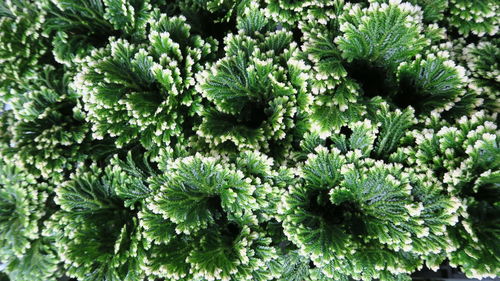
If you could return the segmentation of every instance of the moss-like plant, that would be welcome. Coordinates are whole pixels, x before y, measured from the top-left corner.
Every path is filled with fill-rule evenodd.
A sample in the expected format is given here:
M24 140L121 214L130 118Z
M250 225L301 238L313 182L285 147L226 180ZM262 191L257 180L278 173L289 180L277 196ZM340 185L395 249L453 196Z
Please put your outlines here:
M436 271L449 264L469 277L499 277L499 128L498 17L498 4L493 0L53 0L5 0L0 2L0 280L99 281L242 281L246 280L267 281L407 281L424 266Z
M302 25L306 36L305 54L312 66L314 80L312 86L314 97L312 108L312 116L313 128L324 135L331 127L338 128L344 123L361 120L363 117L371 119L367 112L377 109L381 97L394 108L404 109L411 106L419 116L426 116L432 111L445 112L445 115L459 116L471 108L469 99L464 105L456 106L465 94L466 79L464 69L451 61L445 53L431 53L425 56L420 55L424 50L428 50L431 40L423 35L422 15L420 10L411 4L398 1L389 1L389 3L371 3L369 7L363 9L360 5L340 4L336 7L344 12L335 11L339 16L322 26L312 28L307 24Z
M43 0L38 2L39 9L46 12L46 19L42 26L44 33L48 36L52 36L52 50L55 60L60 63L68 65L79 62L95 48L101 47L107 43L109 37L114 36L122 36L135 40L140 40L145 38L145 29L152 7L149 0L130 1L126 0L72 0L68 1L54 0Z
M61 208L48 223L48 228L53 230L49 235L54 237L56 246L67 268L67 275L83 280L139 280L145 277L142 267L145 259L144 239L139 226L137 211L143 207L143 200L150 191L144 183L145 179L138 169L114 157L111 165L101 169L95 165L81 167L66 181L57 187L55 201Z
M192 157L180 158L167 164L168 169L151 179L151 187L157 193L148 200L148 208L139 214L146 238L154 243L148 263L148 272L157 277L179 280L202 278L213 280L271 280L274 274L265 267L276 255L275 249L270 246L271 240L259 224L262 214L258 214L269 206L272 187L262 179L272 176L267 159L254 154L246 154L238 160L236 165L226 163L221 159L196 155ZM240 168L244 168L259 178L246 177Z
M265 17L262 11L254 7L248 8L237 24L239 31L237 35L230 34L225 39L225 56L217 62L200 77L200 90L209 103L201 110L202 122L199 133L206 138L213 146L230 145L239 149L251 148L268 152L272 150L286 149L294 140L294 136L305 129L304 118L308 103L306 89L307 68L297 57L298 49L290 32L283 29L276 30L276 24Z
M452 251L448 253L451 263L462 268L469 277L493 277L499 274L497 266L498 262L499 241L498 230L499 199L498 186L500 158L499 137L495 119L482 111L474 114L470 118L462 117L454 124L450 124L439 129L416 131L410 134L415 146L404 148L399 152L399 158L423 172L432 173L442 181L448 192L462 201L463 205L459 210L460 221L456 226L448 228L452 242Z
M457 219L455 212L459 205L457 200L447 196L441 188L436 178L430 175L403 168L400 164L388 163L370 158L376 148L375 143L383 143L392 137L386 128L394 128L398 121L392 120L378 128L369 121L357 122L350 125L345 133L331 137L330 144L334 147L329 149L322 145L318 138L311 135L303 145L305 150L309 154L303 166L299 171L300 181L296 184L291 186L283 199L280 211L283 215L283 226L287 236L299 249L301 254L310 258L316 267L320 268L321 272L330 278L346 280L350 277L357 279L370 280L376 278L383 280L401 280L404 276L422 265L422 260L427 260L429 265L434 265L433 260L425 258L431 253L444 254L450 239L446 232L446 226L453 225Z
M61 179L64 173L72 169L75 164L88 158L89 151L84 149L90 140L89 125L85 122L83 112L77 107L78 101L78 95L68 87L70 77L69 73L64 74L64 69L57 69L48 65L39 70L40 76L36 79L31 79L20 83L20 88L10 100L15 119L14 123L8 128L12 132L11 149L12 156L17 163L30 171L33 175L41 175L46 178Z
M211 56L215 46L211 40L205 41L200 36L191 34L190 29L183 17L171 17L156 12L149 24L151 31L147 37L151 45L136 45L122 39L112 39L106 47L93 51L83 64L82 71L76 78L75 88L83 97L86 118L92 125L92 130L96 138L107 136L116 137L116 145L120 147L134 142L138 139L145 148L151 148L177 141L181 142L187 138L193 122L193 115L199 110L200 96L195 94L194 85L194 75Z
M471 33L478 36L491 35L495 35L498 31L499 20L497 16L500 6L498 2L488 0L484 1L474 0L470 1L466 0L450 0L450 12L451 16L449 21L451 25L458 29L458 33L466 35Z
M61 273L59 266L59 258L50 240L42 236L43 222L50 210L46 205L51 188L48 184L38 182L34 176L23 171L13 165L0 159L0 262L4 264L4 270L11 280L55 280Z
M45 14L38 9L32 1L12 0L8 0L0 2L0 100L6 100L10 98L12 89L18 89L18 84L25 79L36 76L35 66L47 60L46 54L49 50L47 48L49 44L48 40L41 35L41 26L45 18Z
M500 51L500 40L494 40L490 41L482 41L477 44L469 44L463 51L463 57L469 70L471 73L471 86L478 94L482 101L482 107L493 113L498 113L500 110L500 98L498 94L500 91L500 75L499 71Z

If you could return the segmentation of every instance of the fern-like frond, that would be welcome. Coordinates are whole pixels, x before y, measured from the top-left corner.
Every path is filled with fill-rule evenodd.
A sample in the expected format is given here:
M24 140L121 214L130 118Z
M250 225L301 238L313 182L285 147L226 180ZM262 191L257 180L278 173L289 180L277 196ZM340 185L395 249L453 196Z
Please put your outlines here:
M155 276L180 280L189 276L193 278L224 280L228 279L237 280L249 278L256 280L270 280L275 276L261 266L275 258L275 249L270 245L271 241L258 226L257 211L270 204L265 200L271 188L261 180L263 173L267 174L269 169L265 159L250 154L237 161L237 167L246 168L253 176L246 178L244 173L221 159L197 155L169 161L165 173L151 178L151 188L158 192L148 200L148 207L153 211L140 214L147 239L155 244L150 250L152 255L148 259L148 270ZM178 249L183 249L182 259L171 253L163 253L161 249Z
M43 0L38 3L39 9L46 12L47 16L45 21L42 26L44 33L48 36L53 36L52 43L54 59L58 62L70 66L75 63L80 62L95 48L98 48L107 43L109 37L116 36L122 36L134 40L143 40L146 36L145 32L146 24L149 19L152 7L149 0L141 0L137 1L131 0Z
M139 178L120 169L116 162L102 170L94 165L90 167L81 167L65 182L56 189L56 203L61 206L61 210L54 215L47 227L53 231L52 236L56 239L55 243L65 262L68 275L83 280L138 280L144 277L143 267L145 250L136 212L127 206L131 205L130 194L137 189Z
M499 21L497 16L500 6L498 2L489 0L474 0L470 1L466 0L450 0L450 16L449 21L450 25L456 28L460 34L466 35L473 34L482 37L486 35L494 35L498 32L499 26Z
M498 213L498 171L500 167L498 133L497 127L494 122L495 119L481 111L474 114L469 118L464 116L455 123L435 131L425 130L412 133L415 145L414 147L401 149L406 152L405 162L416 169L432 173L441 180L449 193L458 198L461 202L459 222L447 230L452 242L447 252L452 264L461 266L466 274L471 277L485 277L498 275L498 271L494 265L498 263L498 258L495 253L499 250L497 246L499 237L497 233L498 229L492 220Z
M46 63L49 43L48 39L42 36L41 24L44 23L45 13L39 10L32 1L14 0L9 0L0 2L0 101L9 101L13 90L18 90L18 83L36 76L36 67L40 64Z
M116 144L120 147L130 144L138 138L143 146L149 149L177 141L181 142L186 139L183 122L191 122L194 114L199 111L200 97L194 93L194 74L201 69L201 63L205 62L212 55L215 45L212 41L206 42L198 36L189 33L190 29L183 17L168 17L164 14L155 13L150 23L151 31L148 38L151 45L148 49L143 45L136 45L124 40L111 40L110 44L103 48L95 51L88 57L83 65L83 71L76 77L75 88L83 97L83 106L87 114L86 118L91 124L95 136L101 138L107 135L116 138Z
M308 101L305 95L307 70L303 63L297 59L298 50L296 44L292 43L292 34L285 30L269 30L271 22L264 17L263 12L254 7L248 9L239 21L239 26L242 32L237 35L228 35L225 40L226 48L226 56L220 60L209 70L200 75L200 90L209 103L201 113L203 118L199 133L207 139L212 145L219 145L228 142L238 149L250 148L265 151L269 151L275 147L282 149L291 143L293 135L293 131L300 130L305 126L303 118ZM268 36L262 36L266 31Z

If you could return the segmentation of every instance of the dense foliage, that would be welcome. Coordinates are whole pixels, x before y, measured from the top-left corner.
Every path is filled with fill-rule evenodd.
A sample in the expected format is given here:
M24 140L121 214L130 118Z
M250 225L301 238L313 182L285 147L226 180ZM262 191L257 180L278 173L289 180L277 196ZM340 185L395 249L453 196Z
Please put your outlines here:
M498 18L499 2L494 0L208 0L7 0L0 2L0 280L25 281L67 280L98 281L183 280L205 281L216 280L298 281L307 280L370 280L393 281L411 280L411 274L425 267L435 269L445 262L476 278L500 277L500 132L498 128L500 102Z

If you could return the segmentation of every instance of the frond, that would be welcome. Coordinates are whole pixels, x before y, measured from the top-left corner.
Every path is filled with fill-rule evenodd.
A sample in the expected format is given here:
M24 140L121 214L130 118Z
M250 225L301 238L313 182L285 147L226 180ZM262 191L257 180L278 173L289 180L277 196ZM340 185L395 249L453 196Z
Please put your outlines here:
M41 36L41 30L40 26L44 21L44 15L43 11L38 10L33 2L18 0L11 0L0 3L0 44L0 100L5 101L9 100L13 90L19 89L17 84L36 75L35 66L45 62L44 56L48 51L49 44L48 39Z
M12 147L15 151L14 160L35 175L41 175L46 178L50 177L61 179L63 173L70 170L79 162L86 158L86 146L91 144L89 128L83 117L82 113L78 108L78 96L68 86L70 75L64 73L64 69L57 69L48 65L41 69L38 77L24 81L19 84L20 88L10 101L15 118L15 123L8 129L12 131Z
M34 176L0 159L0 260L4 266L3 270L12 281L29 279L36 280L55 280L63 274L59 267L60 259L49 238L42 237L43 221L52 211L45 207L51 190L48 184L38 182Z
M409 2L415 5L420 6L423 12L423 18L425 22L436 22L442 20L445 16L445 12L448 8L449 4L447 0L439 0L435 1L431 0L410 0Z
M252 210L257 209L257 202L252 195L255 190L243 176L242 172L233 172L228 166L224 167L215 159L198 157L178 159L170 165L167 175L152 179L152 188L159 191L159 195L150 204L151 208L158 211L165 218L175 223L177 231L188 234L208 227L226 214L230 220L234 220L239 223L252 221Z
M410 106L415 110L416 118L428 116L432 110L443 112L443 117L450 119L469 113L477 102L475 93L466 93L466 79L464 69L448 59L448 53L429 49L431 41L440 41L444 37L439 28L428 26L422 23L420 8L398 1L389 1L389 3L372 2L365 9L360 5L342 4L339 10L332 9L336 16L330 21L316 25L301 23L300 27L305 34L304 57L311 66L311 78L312 101L310 118L312 131L324 137L336 132L345 124L366 119L375 120L374 112L386 103L390 104L391 109L407 110ZM429 54L424 58L419 54L424 51Z
M32 240L39 238L39 221L44 214L44 204L47 197L47 191L48 187L46 185L37 183L35 177L22 171L18 168L1 160L0 163L0 193L1 201L0 214L2 227L0 229L0 258L5 259L11 256L22 257L30 246Z
M87 114L86 118L91 124L95 136L99 138L106 136L116 137L116 145L120 147L131 144L137 137L145 148L152 149L163 143L167 144L177 141L181 142L189 136L184 136L183 123L192 118L199 109L200 97L194 93L194 74L201 69L201 63L206 61L211 55L215 46L212 41L206 42L198 36L189 33L190 29L183 17L168 17L164 14L155 13L150 23L151 31L148 37L151 45L148 49L143 45L131 44L123 39L113 40L104 48L95 51L87 58L82 71L76 78L74 87L83 97L83 106Z
M498 95L500 91L500 76L499 71L500 67L498 62L500 59L500 40L482 41L477 44L469 44L463 51L464 58L468 68L471 72L471 88L478 93L479 97L482 101L481 107L487 110L493 114L500 111L500 99Z
M350 124L341 127L340 132L328 131L323 135L313 131L306 135L301 143L302 151L298 154L310 153L314 153L314 149L319 146L324 146L328 143L333 147L344 153L351 151L358 150L361 157L365 157L377 159L389 159L391 154L397 150L398 146L402 144L405 136L408 132L416 123L413 109L409 108L402 111L398 109L392 111L389 104L381 102L374 102L375 106L369 106L368 116L372 118L350 123Z
M265 32L266 25L260 10L247 10L239 26L246 32L264 29L252 34L240 33L236 35L229 34L225 39L226 47L226 56L218 61L212 68L200 75L200 90L209 103L204 109L201 114L203 118L199 133L206 138L209 143L216 146L225 143L230 143L238 149L250 148L265 151L280 150L291 142L294 128L301 129L304 125L303 114L308 102L305 97L306 83L306 68L301 61L297 60L297 49L296 44L292 43L292 34L285 30L270 31L265 38L261 32Z
M186 277L225 280L229 279L240 280L250 278L254 280L270 280L274 276L262 267L274 258L275 250L270 245L271 239L266 237L259 229L256 214L264 201L258 199L266 197L265 185L261 185L257 178L269 168L264 167L267 163L255 163L266 159L252 158L250 154L239 159L237 166L247 169L256 178L245 178L243 172L220 159L198 155L172 160L164 174L151 178L151 187L158 192L148 200L148 206L153 212L146 212L141 215L147 239L158 245L151 248L151 256L148 260L148 270L156 276L181 280ZM179 247L183 250L181 259L176 255L160 252L164 249L177 249Z
M343 35L336 38L335 41L341 50L342 56L349 62L356 60L363 60L369 63L391 69L395 68L400 63L406 61L416 55L425 47L427 43L420 33L422 29L420 21L420 16L416 8L408 4L403 4L397 5L394 0L389 4L385 4L371 3L369 8L362 9L357 5L346 5L344 9L349 12L344 13L340 20L340 29Z
M118 195L126 189L130 192L135 189L137 178L126 174L116 165L112 165L100 170L96 165L89 167L81 167L65 182L56 189L56 203L61 206L61 210L55 214L47 227L52 230L56 245L64 260L68 275L83 280L137 280L144 277L144 273L141 269L143 264L145 250L136 212L124 205L131 205Z
M30 246L23 255L19 257L15 256L10 256L7 261L3 261L6 265L5 271L11 281L36 280L41 280L54 281L59 279L64 271L60 267L60 259L53 245L53 241L46 238L40 238L33 241Z
M423 18L424 22L428 23L437 22L441 20L445 17L445 13L449 7L448 0L408 0L407 2L412 4L417 7L421 9L423 13ZM388 3L388 0L369 0L369 2Z
M438 56L430 55L424 59L419 57L411 63L403 63L399 65L397 76L399 84L399 94L394 98L395 102L401 106L409 104L415 109L417 114L424 114L437 109L448 110L453 107L454 103L460 96L464 94L464 85L466 81L465 74L465 70L461 67L456 65L451 61ZM465 112L455 113L458 116L466 115Z
M415 126L415 118L413 109L409 108L402 111L398 110L390 111L389 106L385 103L373 115L375 116L374 120L380 124L378 137L375 143L375 147L372 153L373 157L377 159L387 159L390 154L396 151L398 147L402 144L402 139L411 127Z
M499 3L495 1L487 0L486 1L482 0L481 1L475 0L470 1L466 0L450 0L450 11L451 15L449 21L451 25L457 29L460 34L467 35L471 33L481 37L488 35L494 35L498 32L499 26L498 19L496 15L499 10Z
M109 37L121 35L134 40L144 39L146 36L144 31L152 8L148 0L141 0L137 1L131 0L71 0L67 1L59 0L43 0L38 3L39 9L46 12L47 16L45 21L42 26L44 33L48 36L53 36L52 43L54 59L58 62L65 65L70 66L77 62L82 62L85 56L89 55L92 50L101 46L107 42Z
M454 203L460 206L458 223L447 230L452 242L447 249L447 254L453 265L460 265L469 277L483 277L494 276L498 274L494 266L498 261L490 246L498 242L498 235L494 234L496 228L488 224L493 220L484 217L495 217L498 210L494 202L498 201L498 188L492 183L498 180L499 158L498 130L493 118L481 111L474 114L469 118L464 116L454 124L446 126L435 132L428 130L412 133L416 144L415 148L406 148L407 154L406 163L423 172L432 173L443 183L449 193L458 198L462 203Z
M439 252L447 244L446 227L456 223L457 204L436 187L437 182L418 174L404 170L402 166L367 159L361 160L365 140L370 140L370 136L359 138L368 131L377 132L366 122L355 125L347 146L355 150L343 153L335 147L330 151L319 145L305 162L300 173L302 181L290 187L278 210L283 216L283 227L288 238L300 249L300 253L310 258L325 275L331 278L344 278L342 275L365 279L398 280L401 273L410 273L422 264L419 256L434 251ZM374 143L374 137L369 142Z
M317 1L311 0L302 1L284 0L266 0L267 4L266 9L270 15L270 16L278 19L283 22L290 24L294 24L298 21L304 20L307 18L314 18L314 20L319 22L327 20L331 14L328 13L330 9L341 1L335 0L321 0Z

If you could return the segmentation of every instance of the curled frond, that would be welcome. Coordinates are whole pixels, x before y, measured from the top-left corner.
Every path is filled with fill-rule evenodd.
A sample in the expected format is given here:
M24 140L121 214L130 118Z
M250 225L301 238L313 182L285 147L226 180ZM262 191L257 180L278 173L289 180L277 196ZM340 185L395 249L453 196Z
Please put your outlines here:
M498 249L499 240L498 233L498 184L493 184L499 180L500 155L499 134L493 117L487 116L483 110L468 117L462 117L455 124L443 127L437 131L428 130L416 131L412 134L416 145L411 148L402 148L406 153L405 161L414 168L433 174L443 182L449 193L461 200L460 217L459 223L449 229L449 234L453 242L450 246L448 255L452 264L462 267L467 276L474 277L490 277L498 275Z
M200 90L209 103L205 107L201 113L203 119L199 132L203 136L213 145L231 145L239 149L249 148L258 150L278 152L288 146L294 140L294 134L304 129L304 115L307 104L306 87L307 69L303 63L297 59L298 50L290 32L283 29L279 30L272 28L273 24L267 20L259 9L248 9L238 23L241 32L237 35L229 34L225 39L225 57L221 59L209 70L200 75Z
M198 155L171 161L165 174L151 178L151 188L158 191L148 202L149 211L142 212L140 216L144 225L146 238L156 244L151 249L152 254L148 261L148 269L153 275L178 280L185 277L221 280L269 280L273 277L264 267L275 255L274 249L270 247L271 239L265 236L265 232L260 231L256 214L266 203L260 199L266 193L265 185L258 185L258 180L245 177L242 171L219 159ZM269 170L264 163L257 163L257 159L251 159L241 160L238 166L247 168L256 176ZM166 249L183 249L180 258L176 250L172 253L164 253Z
M330 152L324 146L317 146L309 155L299 173L302 181L290 187L278 210L283 216L283 227L288 238L299 247L301 254L309 257L322 272L330 278L341 279L347 277L366 279L397 280L402 273L410 273L421 265L422 257L440 255L444 259L445 254L443 250L450 241L445 228L456 223L459 204L443 192L436 178L432 176L404 169L401 165L389 164L367 158L372 153L379 131L369 122L356 122L351 128L349 136L341 135L331 139L333 147ZM310 141L304 144L311 149L315 145ZM385 133L379 138L386 140Z
M90 138L89 125L85 122L83 114L77 106L78 102L78 97L75 92L68 88L68 84L71 77L69 73L63 73L64 69L58 69L47 65L41 69L38 77L20 83L20 89L11 100L12 109L16 120L9 129L12 133L11 148L15 152L13 156L14 160L35 175L41 175L46 178L61 179L64 173L70 170L79 162L87 158L90 154L86 146L90 146L92 142Z
M407 0L406 2L410 3L417 7L420 7L423 13L423 18L424 22L428 23L435 22L442 20L445 16L445 12L447 11L449 5L448 0ZM388 3L388 0L368 0L368 2Z
M42 237L31 242L30 246L23 255L19 257L11 255L7 260L2 260L6 266L3 270L9 277L11 281L36 280L41 280L54 281L59 280L62 275L63 271L60 265L60 259L54 245L53 247L54 242L49 238Z
M340 278L344 275L365 279L378 278L386 280L383 275L389 273L396 274L405 272L409 273L419 265L418 258L408 253L411 248L411 233L407 230L419 227L410 212L413 205L410 198L411 189L407 178L402 174L393 174L398 168L377 164L371 168L347 165L347 159L335 150L329 152L324 149L317 149L318 153L311 156L306 162L302 171L304 182L290 188L287 195L283 199L282 211L284 216L283 225L287 237L299 248L301 253L309 258L330 278Z
M120 147L133 143L137 138L144 147L149 149L176 141L181 141L186 138L185 133L190 133L190 127L185 128L182 124L192 121L193 116L199 109L200 96L194 93L194 74L201 69L201 64L207 60L214 51L215 45L212 41L206 42L199 36L190 34L190 28L183 17L168 17L164 14L155 13L150 23L149 46L132 44L122 39L112 39L106 47L95 51L85 60L82 71L76 78L74 87L83 97L87 120L92 124L92 129L96 138L102 138L106 135L116 137L116 144Z
M499 63L500 59L500 40L496 39L497 40L486 41L482 41L477 44L469 44L463 51L463 57L471 74L471 88L478 92L479 96L482 100L482 107L493 113L497 113L500 112L500 95L498 94L500 91L500 67Z
M204 159L200 157L180 159L171 164L168 172L162 177L157 178L153 184L153 189L159 189L160 194L154 201L151 209L156 210L166 218L176 224L176 231L188 234L205 228L214 223L227 213L228 219L239 223L252 222L253 210L257 209L256 199L252 195L255 189L246 181L241 172L237 173L233 172L227 167L222 166L214 159Z
M125 206L130 206L131 194L138 194L137 190L142 190L142 182L136 175L128 173L115 158L107 168L101 169L94 165L80 168L68 180L57 187L55 201L62 209L54 214L52 220L47 227L53 231L52 236L66 266L68 275L83 280L139 280L145 276L142 268L145 252L136 212ZM140 201L140 193L135 199Z
M303 153L314 153L316 147L320 146L324 146L328 143L343 153L347 153L351 150L358 150L363 157L367 157L375 159L389 159L390 155L396 151L398 147L402 142L409 129L415 125L415 117L413 109L406 109L402 111L398 109L392 111L387 103L380 103L380 107L373 112L369 112L370 119L354 122L341 127L339 132L327 131L323 136L313 131L305 136L301 144Z
M397 67L398 64L411 58L417 54L428 44L421 34L422 26L419 10L415 7L407 3L397 3L401 1L390 1L390 4L385 4L371 3L368 8L362 9L357 5L346 5L344 9L346 11L340 19L340 30L344 33L335 40L341 50L342 56L349 62L357 60L362 60L379 67L390 68Z
M1 270L6 272L11 280L54 280L62 274L58 267L59 259L51 240L42 236L42 223L47 213L52 212L45 207L50 189L47 184L37 182L34 176L25 172L13 165L0 160L0 260L5 267Z
M93 49L107 43L107 39L112 36L123 36L135 40L144 39L146 23L152 8L148 0L68 0L43 0L38 2L39 9L47 13L46 21L42 25L44 33L48 36L53 36L52 43L54 59L58 62L70 66L75 63L81 62Z
M21 257L30 246L30 242L39 237L39 228L38 221L44 214L43 204L47 198L46 186L42 184L37 183L35 177L24 172L12 165L0 160L0 184L1 210L0 214L2 227L0 229L0 257L3 259L11 255Z
M461 95L465 93L464 87L467 80L465 76L465 70L460 66L458 66L452 61L442 57L433 55L430 55L425 58L418 57L410 63L405 62L399 65L397 73L397 77L399 88L397 95L394 98L394 102L399 106L403 108L408 105L412 106L418 114L427 114L433 110L449 110L454 106L454 102L459 101ZM462 116L464 112L453 113L457 116ZM474 106L471 103L470 107ZM469 112L466 109L465 113Z
M459 34L468 35L471 33L480 37L487 35L495 35L499 29L499 20L498 15L500 8L500 4L494 0L450 0L450 12L449 23L458 30Z
M337 130L345 123L358 121L364 118L375 119L370 114L382 105L381 100L386 102L393 108L405 109L412 107L418 117L427 117L432 110L443 112L443 116L449 119L469 113L475 103L475 95L466 93L465 89L467 80L464 69L450 60L447 52L430 52L429 46L432 40L440 41L441 36L438 29L430 27L424 32L420 8L395 0L388 3L371 3L365 9L359 5L345 4L342 11L338 12L338 19L312 29L306 24L302 24L306 37L304 50L308 63L312 65L311 82L313 95L311 120L313 130L320 135L329 135L332 127ZM420 55L424 51L429 53L425 58Z
M276 18L280 21L285 23L294 24L298 21L314 17L314 21L320 22L328 20L329 16L330 16L329 9L341 1L335 0L307 0L303 1L285 0L266 0L267 4L266 9L271 18Z
M41 35L41 25L45 19L44 13L38 9L32 1L14 0L8 0L0 2L0 100L8 100L12 94L11 91L18 88L17 83L21 82L26 79L36 76L36 71L34 71L34 67L47 60L46 56L48 43L48 40Z

